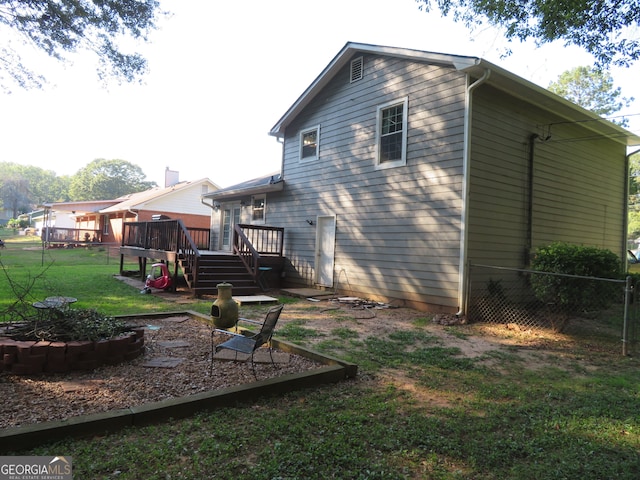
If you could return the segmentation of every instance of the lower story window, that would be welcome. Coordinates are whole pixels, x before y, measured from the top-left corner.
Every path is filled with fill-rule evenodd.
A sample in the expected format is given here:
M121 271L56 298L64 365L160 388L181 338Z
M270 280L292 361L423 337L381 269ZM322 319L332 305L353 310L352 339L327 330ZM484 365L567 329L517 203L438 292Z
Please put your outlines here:
M105 235L109 235L109 216L107 215L103 215L102 218L102 224L103 222L102 229L102 233Z

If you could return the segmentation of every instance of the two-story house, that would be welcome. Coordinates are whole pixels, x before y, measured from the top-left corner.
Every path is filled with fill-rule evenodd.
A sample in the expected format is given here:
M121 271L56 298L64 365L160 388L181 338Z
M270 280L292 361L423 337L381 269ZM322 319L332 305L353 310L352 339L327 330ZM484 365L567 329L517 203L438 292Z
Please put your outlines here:
M342 294L385 300L431 311L464 312L471 263L519 268L526 267L533 249L556 240L607 248L625 257L627 146L640 144L640 137L540 87L480 58L353 43L347 43L269 132L283 143L282 172L207 194L204 198L221 206L212 212L213 238L221 239L234 223L257 223L284 228L284 285L335 288Z

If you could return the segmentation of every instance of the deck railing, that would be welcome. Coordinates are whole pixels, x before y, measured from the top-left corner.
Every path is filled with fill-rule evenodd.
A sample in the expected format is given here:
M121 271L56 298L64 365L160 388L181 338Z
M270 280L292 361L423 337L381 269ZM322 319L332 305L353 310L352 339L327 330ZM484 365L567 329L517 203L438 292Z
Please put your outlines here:
M210 230L205 228L188 228L179 220L160 220L149 222L126 222L123 226L122 246L135 247L144 249L174 252L181 260L184 272L192 272L190 287L194 289L197 285L197 276L200 251L209 249Z
M170 251L178 252L182 248L187 247L189 243L193 243L195 248L205 250L209 248L210 230L205 228L193 228L185 227L182 221L178 220L160 220L148 222L126 222L123 226L123 230L122 245L150 249Z
M260 273L260 268L265 257L275 257L282 258L283 252L284 228L278 227L260 226L244 224L238 224L234 226L233 247L234 253L239 256L248 272L251 274L255 281L258 281Z
M55 227L44 227L42 230L41 238L44 243L49 245L54 244L63 244L67 245L82 244L101 243L102 240L101 231L92 229L83 229Z
M159 220L150 222L128 222L123 225L122 247L137 247L146 250L155 250L173 252L180 258L184 271L193 272L189 286L194 289L197 285L198 262L201 256L200 250L209 250L210 231L207 229L187 228L183 225L181 220ZM233 247L233 252L238 255L247 270L256 282L260 282L260 268L273 265L280 266L283 256L284 228L242 224L238 224L234 226Z

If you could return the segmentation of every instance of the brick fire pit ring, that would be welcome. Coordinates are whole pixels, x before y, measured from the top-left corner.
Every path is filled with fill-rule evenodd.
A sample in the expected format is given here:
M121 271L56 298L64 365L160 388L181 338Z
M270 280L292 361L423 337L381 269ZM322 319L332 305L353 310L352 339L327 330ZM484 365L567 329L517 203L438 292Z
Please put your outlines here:
M23 341L15 340L9 337L0 337L0 371L9 372L16 375L29 375L45 373L61 373L71 371L88 371L93 370L102 365L112 365L135 359L144 352L144 328L138 328L111 339L95 341L78 341L60 342L38 341Z

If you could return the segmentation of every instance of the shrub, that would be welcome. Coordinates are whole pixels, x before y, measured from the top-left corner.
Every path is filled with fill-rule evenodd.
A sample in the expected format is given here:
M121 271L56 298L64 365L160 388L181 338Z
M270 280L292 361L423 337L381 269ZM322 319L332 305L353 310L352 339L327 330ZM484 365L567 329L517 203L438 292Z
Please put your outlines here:
M571 276L592 277L611 279L620 279L622 274L621 262L618 256L609 250L592 247L580 246L557 242L538 248L534 256L531 266L533 270L566 275L532 275L531 284L538 299L546 304L553 304L562 311L567 312L583 311L607 308L613 303L621 289L620 284L573 277Z
M70 341L89 340L94 341L116 337L130 329L121 319L105 316L93 309L67 309L54 311L52 315L46 319L38 318L32 318L14 325L9 336L17 340L52 341Z
M13 219L8 220L7 225L9 228L14 229L22 229L28 227L29 223L28 220L24 219L17 219L11 218Z

